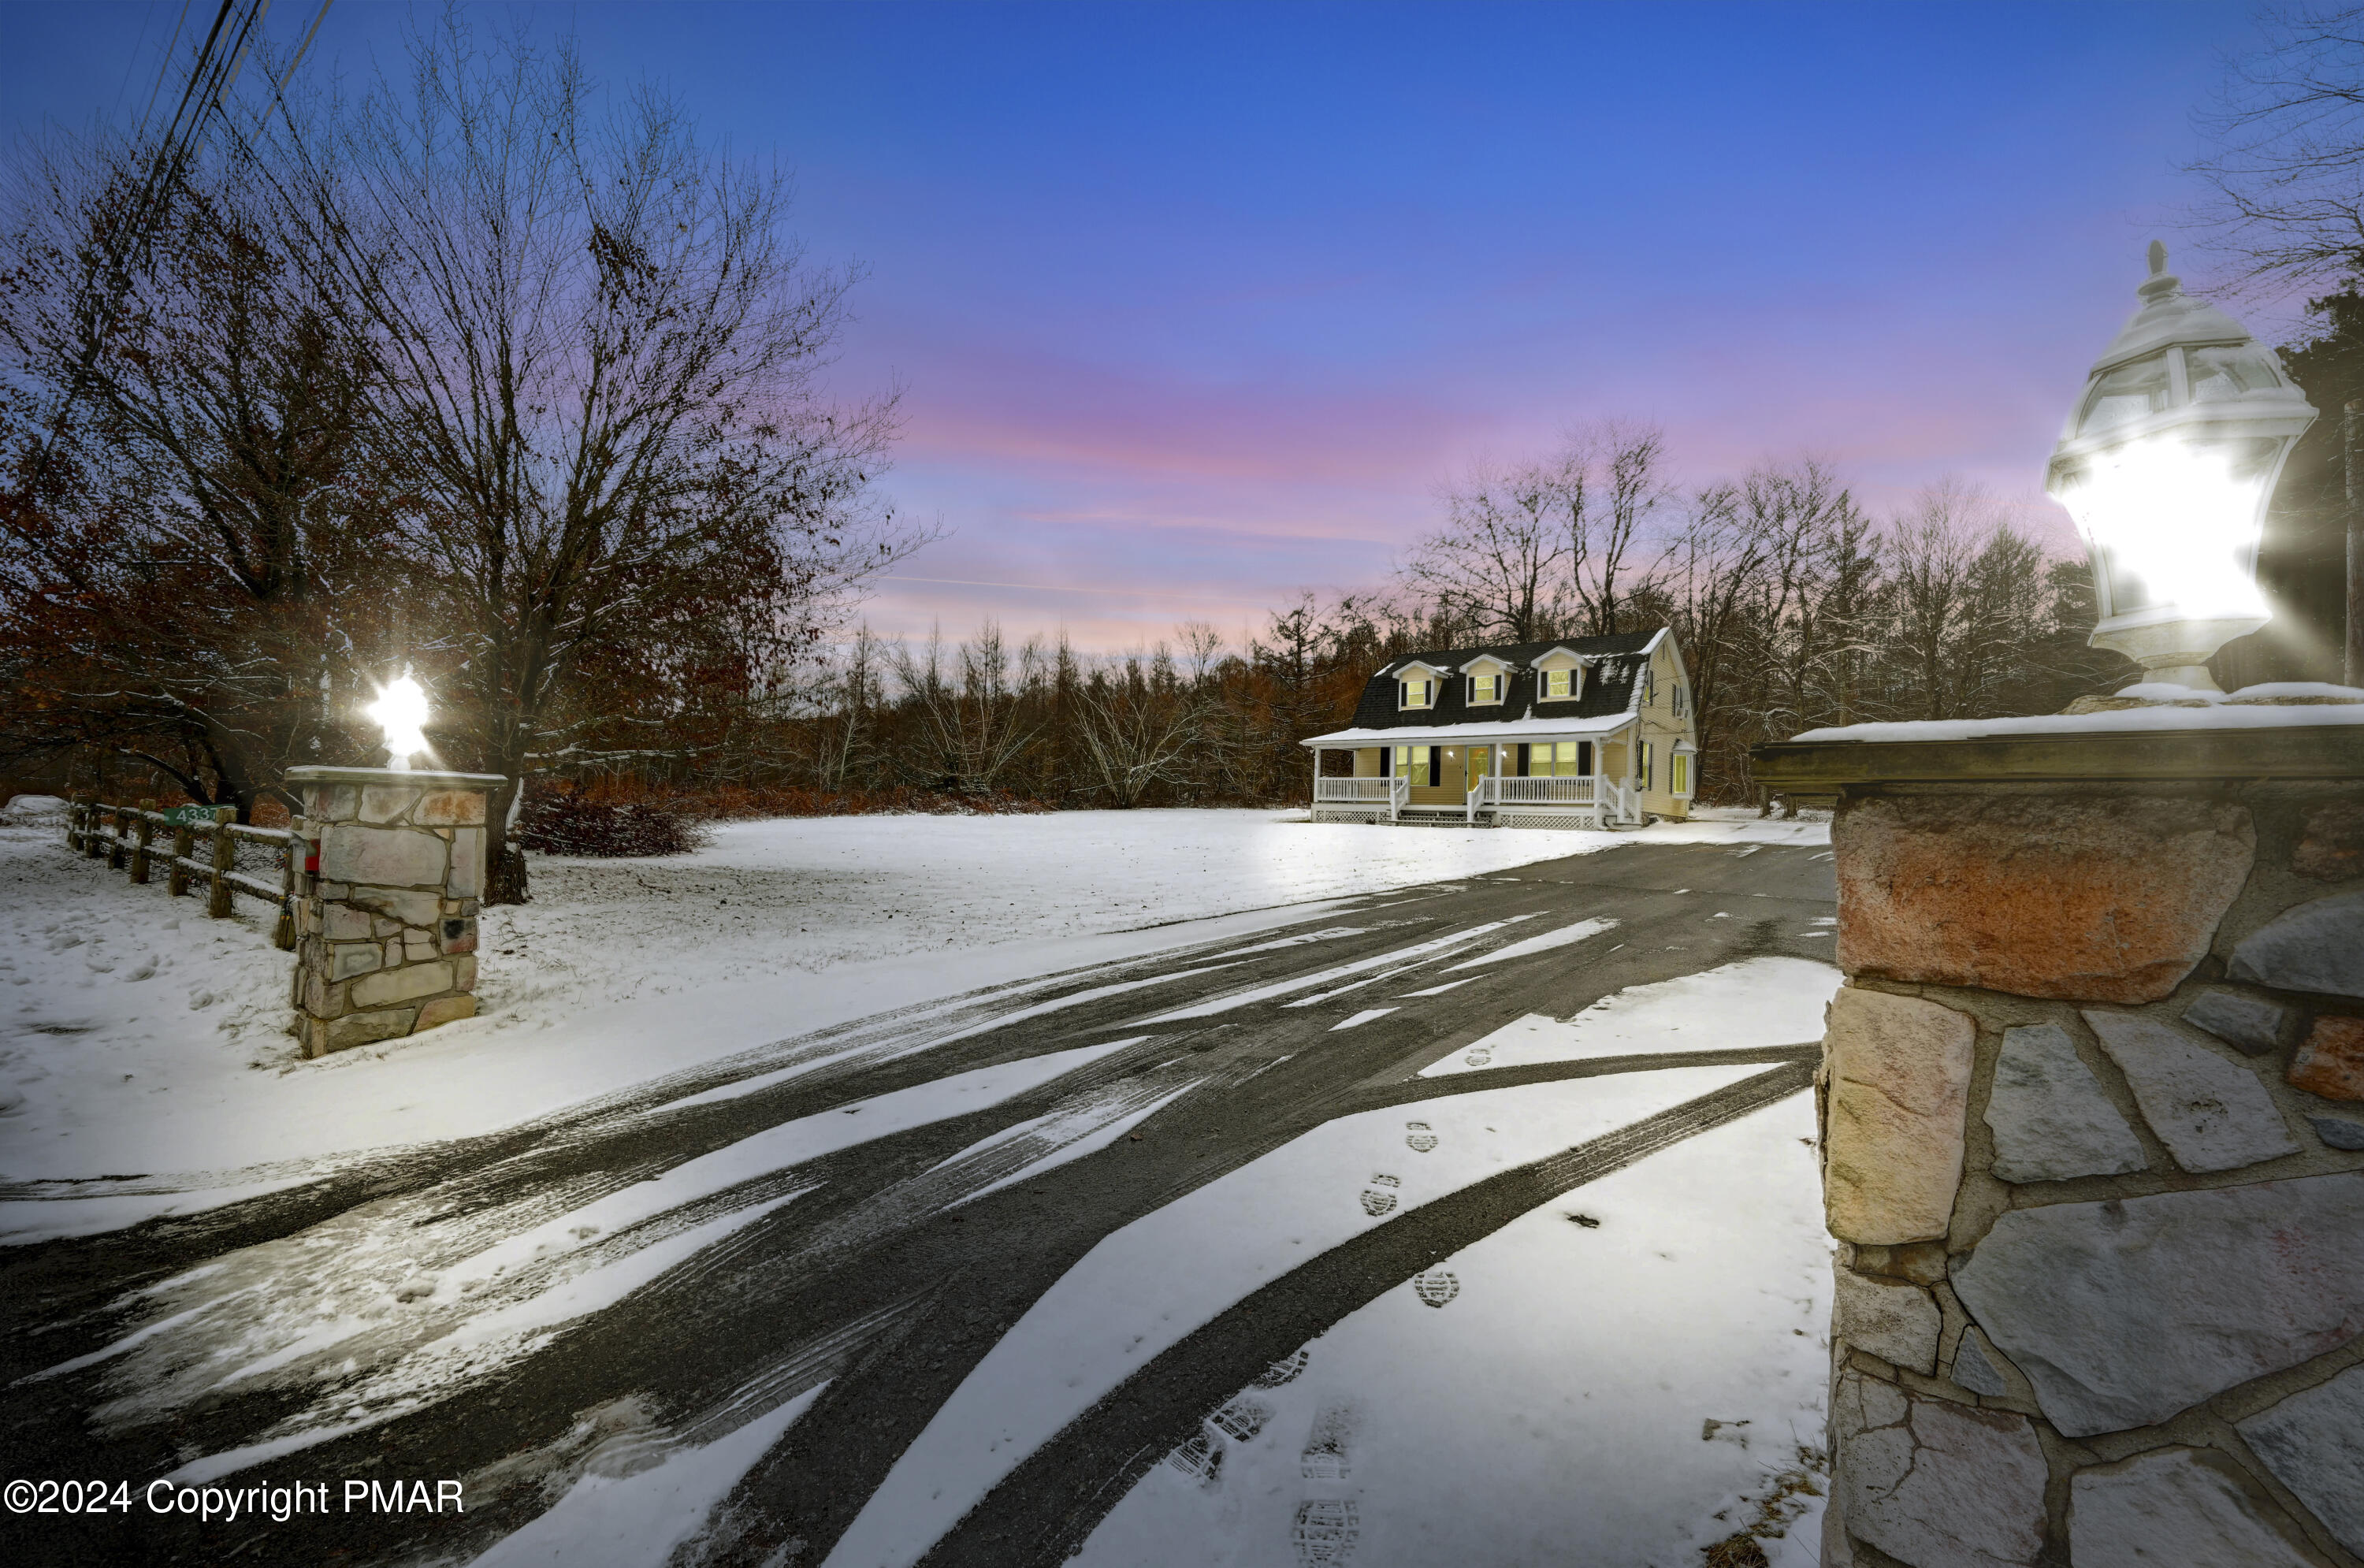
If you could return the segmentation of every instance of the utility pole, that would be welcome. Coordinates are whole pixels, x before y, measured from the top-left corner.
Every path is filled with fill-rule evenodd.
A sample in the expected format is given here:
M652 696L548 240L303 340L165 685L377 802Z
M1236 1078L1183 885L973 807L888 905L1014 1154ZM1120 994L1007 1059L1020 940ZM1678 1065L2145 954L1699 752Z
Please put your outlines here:
M2364 685L2364 398L2347 400L2344 411L2344 450L2347 506L2345 570L2344 683L2352 687Z

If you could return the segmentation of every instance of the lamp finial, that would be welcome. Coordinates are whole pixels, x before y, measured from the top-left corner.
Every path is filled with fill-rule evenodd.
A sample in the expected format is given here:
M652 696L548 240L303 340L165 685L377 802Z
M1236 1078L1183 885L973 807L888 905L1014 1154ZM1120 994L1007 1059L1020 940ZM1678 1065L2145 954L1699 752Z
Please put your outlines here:
M2137 295L2148 306L2180 295L2180 278L2166 272L2167 250L2164 242L2154 239L2147 247L2149 274L2136 289Z

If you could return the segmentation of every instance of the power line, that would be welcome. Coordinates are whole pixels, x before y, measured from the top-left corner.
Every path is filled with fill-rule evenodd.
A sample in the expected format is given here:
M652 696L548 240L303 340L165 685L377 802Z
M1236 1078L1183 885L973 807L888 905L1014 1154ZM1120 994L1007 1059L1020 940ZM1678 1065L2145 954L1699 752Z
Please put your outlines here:
M179 38L185 21L189 0L183 0L172 35L162 53L156 84L143 111L136 137L144 137L148 122L152 114L165 81L169 75Z
M127 68L119 85L117 98L111 106L108 117L111 122L120 109L124 95L128 91L128 83L138 67L138 58L153 17L156 0L150 0L143 14L142 26L127 63Z
M196 85L200 72L205 69L236 0L221 0L215 20L194 61L181 97L164 131L164 144L171 145Z
M284 89L310 47L332 4L332 0L323 0L315 19L278 78L272 85L270 98L255 123L255 130L259 133L267 123L272 107L275 105L285 114Z

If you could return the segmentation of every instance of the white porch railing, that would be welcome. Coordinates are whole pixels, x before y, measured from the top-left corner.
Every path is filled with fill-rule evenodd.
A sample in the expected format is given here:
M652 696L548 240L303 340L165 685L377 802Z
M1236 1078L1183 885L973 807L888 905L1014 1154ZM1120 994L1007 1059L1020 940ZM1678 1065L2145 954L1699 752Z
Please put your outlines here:
M1603 776L1547 777L1489 776L1482 777L1467 795L1466 812L1472 821L1478 811L1506 807L1578 807L1597 810L1602 822L1629 820L1629 793L1614 781Z
M1631 793L1611 779L1602 775L1535 777L1481 775L1465 796L1465 818L1474 823L1478 813L1506 807L1572 807L1596 812L1603 823L1633 820ZM1409 807L1410 778L1399 775L1384 777L1316 777L1312 797L1315 805L1385 806L1390 820L1399 819Z
M1315 780L1314 802L1317 806L1323 804L1345 804L1386 806L1391 821L1399 817L1408 802L1409 779L1399 775L1386 777L1321 777Z
M1595 779L1590 776L1563 777L1532 777L1506 776L1484 781L1494 789L1487 804L1535 805L1593 805L1595 798Z

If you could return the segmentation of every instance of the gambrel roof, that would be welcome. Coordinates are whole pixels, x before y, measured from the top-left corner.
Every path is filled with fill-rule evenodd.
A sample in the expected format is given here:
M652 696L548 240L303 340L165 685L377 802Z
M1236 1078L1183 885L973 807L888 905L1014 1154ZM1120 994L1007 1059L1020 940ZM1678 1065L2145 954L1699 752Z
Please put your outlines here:
M1633 711L1635 684L1657 639L1667 634L1663 629L1589 638L1423 651L1390 662L1373 675L1359 701L1351 727L1355 731L1401 728L1435 729L1464 724L1501 725L1505 720L1587 719L1622 716ZM1511 666L1503 701L1471 706L1466 701L1466 686L1460 678L1440 682L1435 702L1428 708L1399 710L1395 687L1399 673L1411 664L1455 671L1488 654ZM1575 699L1541 700L1532 662L1558 647L1579 655L1586 666L1582 693Z

